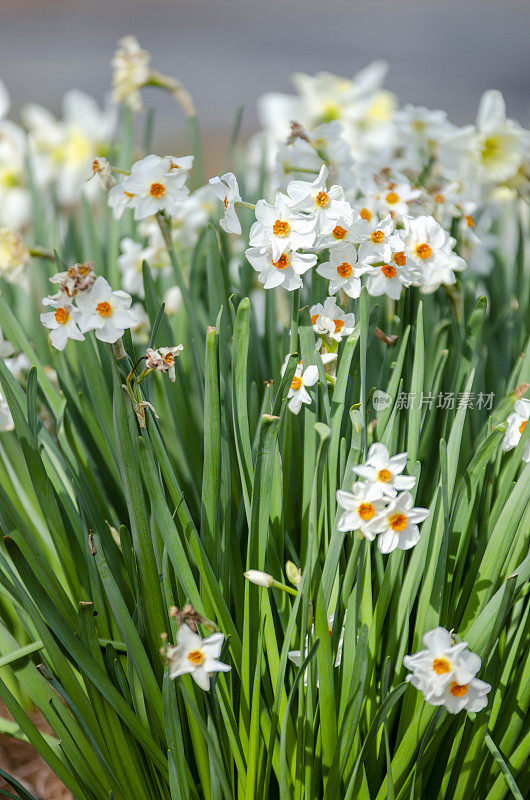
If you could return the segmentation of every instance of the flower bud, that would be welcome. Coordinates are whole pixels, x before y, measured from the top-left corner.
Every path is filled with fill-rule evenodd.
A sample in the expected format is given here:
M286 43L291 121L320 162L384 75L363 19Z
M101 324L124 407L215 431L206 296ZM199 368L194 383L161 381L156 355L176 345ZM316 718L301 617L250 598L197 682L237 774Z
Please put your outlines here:
M288 580L291 584L297 588L301 585L302 578L302 574L300 569L292 562L288 561L285 566L285 572Z
M264 572L256 570L249 570L244 573L244 577L252 583L256 585L261 586L266 588L270 588L274 584L274 580L272 576Z

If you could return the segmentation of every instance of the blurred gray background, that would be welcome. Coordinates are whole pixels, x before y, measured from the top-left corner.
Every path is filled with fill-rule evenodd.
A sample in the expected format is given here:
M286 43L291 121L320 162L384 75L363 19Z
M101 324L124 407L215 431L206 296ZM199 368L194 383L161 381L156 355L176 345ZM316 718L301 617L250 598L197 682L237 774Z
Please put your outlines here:
M530 107L530 0L293 0L0 0L0 74L10 90L15 111L27 101L37 101L58 112L64 91L77 86L102 100L110 86L110 61L118 37L133 32L153 56L153 67L179 77L193 93L199 111L210 166L216 170L216 154L223 150L238 103L245 102L243 134L248 134L256 128L255 99L266 90L290 91L289 75L294 71L326 70L349 76L375 58L385 58L391 65L386 85L404 101L446 109L454 122L473 121L481 92L496 87L504 93L510 115L527 125ZM145 104L157 108L156 145L184 144L185 129L178 113L154 90L144 91Z

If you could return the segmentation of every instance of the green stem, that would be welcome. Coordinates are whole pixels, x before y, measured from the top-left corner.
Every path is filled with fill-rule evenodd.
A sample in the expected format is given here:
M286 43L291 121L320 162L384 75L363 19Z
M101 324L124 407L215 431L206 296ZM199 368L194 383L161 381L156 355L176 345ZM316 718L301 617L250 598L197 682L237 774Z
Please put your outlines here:
M294 353L298 351L298 324L300 304L300 289L296 289L292 293L291 319L290 336L290 353Z

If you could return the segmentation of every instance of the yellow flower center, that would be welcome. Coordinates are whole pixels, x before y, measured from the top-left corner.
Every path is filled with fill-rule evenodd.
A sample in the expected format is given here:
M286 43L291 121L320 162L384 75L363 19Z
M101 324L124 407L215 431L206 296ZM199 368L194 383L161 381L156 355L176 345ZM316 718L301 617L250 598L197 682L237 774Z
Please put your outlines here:
M344 326L344 320L338 319L334 319L333 321L335 324L335 329L334 333L339 333L342 329Z
M387 469L380 469L377 476L379 481L386 483L390 482L392 478L392 473Z
M124 189L124 193L127 197L132 198L135 196L134 193L129 192L125 190Z
M360 211L360 216L363 220L368 221L370 221L372 214L368 209L364 208L363 207Z
M380 230L376 230L371 233L370 237L373 243L379 243L383 242L384 238L384 232Z
M386 202L389 204L396 204L400 199L398 194L394 192L389 192L386 197Z
M326 207L329 203L329 198L328 194L324 191L320 191L315 198L315 203L318 207L322 207L322 208Z
M443 658L435 658L433 662L432 669L439 675L448 673L451 669L450 665L447 659L442 657Z
M98 303L96 309L98 314L103 317L108 317L112 315L112 306L106 301Z
M282 270L286 269L289 265L289 260L287 255L283 253L277 261L272 261L273 266L280 270Z
M421 259L426 259L430 258L432 254L432 250L430 246L426 243L421 243L415 246L415 251L416 255Z
M56 320L58 324L65 325L68 321L70 316L66 309L61 307L56 310L54 315Z
M443 204L445 201L445 197L442 193L438 193L433 197L434 201L438 204Z
M461 685L453 681L450 688L450 692L453 696L457 697L461 697L466 695L468 691L468 685Z
M224 206L225 212L228 208L229 204L228 198L226 195L224 198Z
M519 432L522 434L524 432L527 422L528 421L524 421L520 424L519 428Z
M296 376L292 379L291 388L294 391L299 391L302 386L302 380L300 377Z
M465 218L465 220L469 228L473 228L475 224L474 222L474 218L470 215L466 215Z
M344 239L347 234L347 230L341 226L337 225L333 230L332 234L335 239L340 240Z
M287 236L290 231L290 226L288 222L277 219L274 223L272 229L274 235L279 236Z
M392 265L387 264L383 264L381 268L382 273L384 274L386 278L391 279L395 277L397 273L397 272L396 268Z
M358 508L358 513L361 519L365 521L371 519L375 515L375 510L374 506L370 503L361 503Z
M401 251L394 254L394 260L398 267L399 266L405 266L406 262L406 258L404 253L405 252Z
M390 527L396 532L401 532L405 530L408 525L408 521L407 516L401 513L394 513L389 519Z
M352 273L352 268L351 264L347 262L344 262L338 266L337 266L336 270L339 275L344 278L350 277Z
M154 182L156 183L151 184L150 193L153 197L158 198L164 196L166 190L164 185L158 182Z
M205 658L204 653L199 649L191 651L188 655L188 660L195 666L200 666L204 662Z

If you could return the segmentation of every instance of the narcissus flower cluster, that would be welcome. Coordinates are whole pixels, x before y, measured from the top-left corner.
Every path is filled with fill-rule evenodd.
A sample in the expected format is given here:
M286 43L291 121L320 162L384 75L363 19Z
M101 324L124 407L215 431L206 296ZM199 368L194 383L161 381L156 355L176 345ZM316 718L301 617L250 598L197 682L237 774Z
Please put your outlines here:
M346 532L357 531L365 538L373 542L377 535L377 546L381 553L388 554L397 549L406 550L411 548L419 541L420 535L419 525L430 513L428 509L414 506L414 501L410 490L414 488L416 481L415 477L402 474L408 461L406 452L391 457L387 448L382 443L373 443L369 449L367 458L364 464L353 467L354 473L366 480L354 484L351 491L337 490L337 503L342 510L337 523L338 530Z

